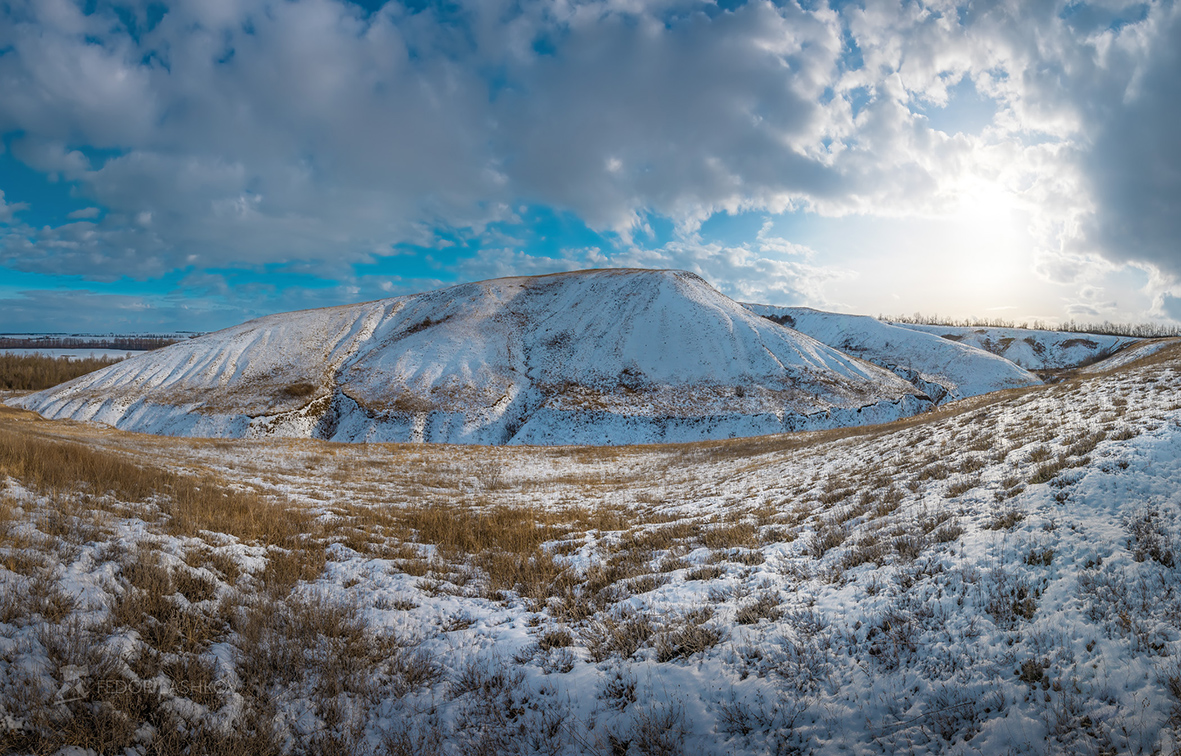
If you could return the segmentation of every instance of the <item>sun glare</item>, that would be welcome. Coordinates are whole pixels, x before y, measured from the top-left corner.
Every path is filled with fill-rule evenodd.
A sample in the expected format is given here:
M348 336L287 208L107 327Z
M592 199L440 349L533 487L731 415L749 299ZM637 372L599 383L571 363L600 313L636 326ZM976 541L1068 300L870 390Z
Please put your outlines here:
M1031 250L1027 214L1019 205L1017 197L993 184L976 187L962 195L959 209L949 220L949 240L953 247L949 271L950 282L976 307L990 308L1004 304L1008 295L1024 277Z

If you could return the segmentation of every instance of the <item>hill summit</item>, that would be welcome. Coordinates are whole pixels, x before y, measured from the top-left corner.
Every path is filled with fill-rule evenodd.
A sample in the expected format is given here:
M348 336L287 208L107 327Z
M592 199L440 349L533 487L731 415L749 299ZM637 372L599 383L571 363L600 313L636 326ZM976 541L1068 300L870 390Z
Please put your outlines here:
M14 402L48 417L102 422L126 430L172 435L223 437L295 436L350 441L416 441L494 444L611 444L701 440L889 421L932 406L929 396L892 373L751 312L690 272L663 270L608 269L530 277L503 278L367 303L273 315L134 357L116 365Z

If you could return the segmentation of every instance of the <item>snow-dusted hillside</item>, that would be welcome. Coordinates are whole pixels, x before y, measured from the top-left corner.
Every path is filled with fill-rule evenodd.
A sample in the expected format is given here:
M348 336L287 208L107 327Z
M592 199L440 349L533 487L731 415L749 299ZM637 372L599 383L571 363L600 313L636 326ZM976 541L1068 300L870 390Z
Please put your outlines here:
M1013 328L981 328L895 323L897 326L916 331L935 334L943 338L978 348L1003 357L1028 370L1053 370L1079 367L1103 359L1140 340L1132 337Z
M1147 358L1166 348L1174 346L1181 342L1179 338L1162 338L1141 341L1130 345L1110 357L1084 367L1080 372L1090 374L1106 372L1121 368L1139 360Z
M1174 347L1122 368L1046 386L976 397L891 426L674 446L563 448L340 444L280 439L207 442L142 436L0 410L0 751L16 753L164 753L181 752L442 756L446 754L616 754L1013 755L1177 754L1181 726L1181 356Z
M888 421L930 407L930 399L897 376L753 314L691 273L673 271L605 270L537 277L500 279L363 304L271 316L146 354L16 402L45 416L106 423L122 429L169 435L244 437L271 435L315 437L351 441L422 441L497 444L609 444L699 440Z
M937 402L950 401L1003 389L1023 387L1041 383L1037 377L1006 359L969 345L881 322L871 317L823 312L810 308L746 304L751 311L787 326L841 351L886 368L914 384Z

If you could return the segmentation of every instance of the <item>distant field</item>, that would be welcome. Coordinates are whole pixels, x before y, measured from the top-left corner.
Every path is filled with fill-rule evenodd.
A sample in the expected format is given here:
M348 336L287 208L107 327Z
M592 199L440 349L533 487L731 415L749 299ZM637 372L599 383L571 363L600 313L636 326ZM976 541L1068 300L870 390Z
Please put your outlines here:
M10 352L0 352L0 390L39 390L51 387L121 361L123 356L102 356L90 357L52 356L38 353L28 354L14 354Z

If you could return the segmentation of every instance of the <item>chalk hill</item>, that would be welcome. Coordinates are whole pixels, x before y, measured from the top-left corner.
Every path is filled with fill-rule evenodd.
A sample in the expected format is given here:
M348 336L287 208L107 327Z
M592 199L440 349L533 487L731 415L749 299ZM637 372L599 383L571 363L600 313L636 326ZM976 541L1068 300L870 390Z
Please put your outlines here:
M884 323L871 317L824 312L805 307L783 307L749 304L748 309L797 330L834 348L888 369L912 383L940 403L1004 389L1036 385L1041 382L1037 377L1010 361L975 346L943 338L935 334Z
M48 417L100 422L133 431L210 437L299 436L351 441L418 441L497 444L611 444L700 440L887 421L929 408L933 402L922 391L890 372L760 316L721 294L699 277L682 271L602 270L534 277L505 278L362 304L273 315L147 353L57 387L13 401Z

